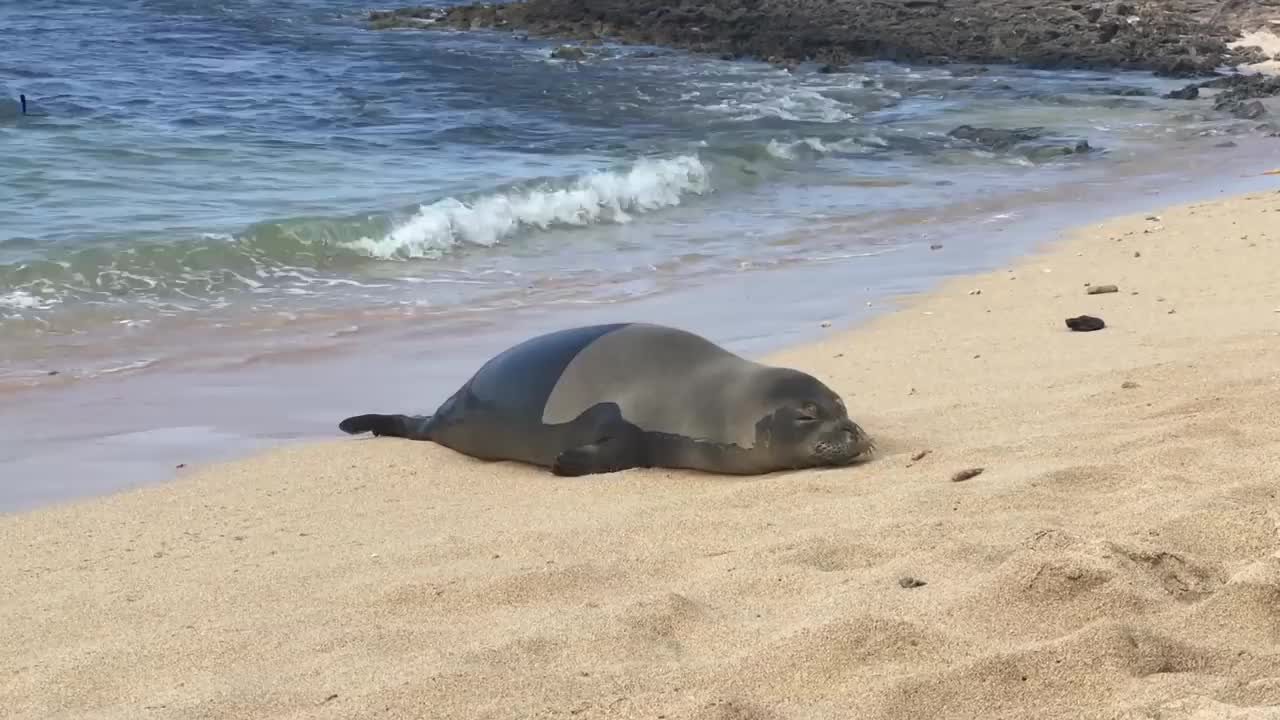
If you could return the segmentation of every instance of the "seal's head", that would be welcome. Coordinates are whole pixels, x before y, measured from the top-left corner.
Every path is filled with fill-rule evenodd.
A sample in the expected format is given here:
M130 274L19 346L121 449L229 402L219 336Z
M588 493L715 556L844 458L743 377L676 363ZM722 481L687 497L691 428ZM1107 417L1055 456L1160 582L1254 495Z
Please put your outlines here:
M778 368L774 370L764 388L765 405L772 410L757 423L757 446L767 451L780 466L794 468L847 465L870 454L874 449L874 443L867 433L849 417L844 402L837 394L816 378L800 371Z

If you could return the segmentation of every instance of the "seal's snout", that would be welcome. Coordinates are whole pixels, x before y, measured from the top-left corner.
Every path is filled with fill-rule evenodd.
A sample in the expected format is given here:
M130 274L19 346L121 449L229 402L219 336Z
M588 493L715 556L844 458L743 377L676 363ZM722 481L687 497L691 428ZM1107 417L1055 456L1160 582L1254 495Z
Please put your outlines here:
M850 452L853 458L860 457L869 454L875 450L875 443L867 432L860 425L848 418L845 424L844 429L849 439L849 444Z
M852 420L845 418L836 423L816 445L813 452L821 460L822 464L833 465L847 465L874 451L874 443L866 432Z

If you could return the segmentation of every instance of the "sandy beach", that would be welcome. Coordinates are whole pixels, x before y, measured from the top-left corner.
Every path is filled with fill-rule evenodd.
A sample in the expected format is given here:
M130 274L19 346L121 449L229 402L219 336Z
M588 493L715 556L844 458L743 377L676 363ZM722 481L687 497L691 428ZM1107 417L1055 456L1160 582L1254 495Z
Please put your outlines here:
M0 518L0 704L6 718L716 718L1280 718L1280 421L1277 417L1280 320L1280 190L1084 226L1010 268L951 282L850 333L766 358L813 372L838 391L881 448L874 461L854 468L730 479L657 469L570 480L521 466L473 461L428 443L361 438L295 446L223 465L185 469L177 482ZM1101 332L1071 333L1063 320L1084 313L1105 319ZM1115 284L1119 292L1088 295L1089 284ZM952 475L977 466L986 471L960 483Z

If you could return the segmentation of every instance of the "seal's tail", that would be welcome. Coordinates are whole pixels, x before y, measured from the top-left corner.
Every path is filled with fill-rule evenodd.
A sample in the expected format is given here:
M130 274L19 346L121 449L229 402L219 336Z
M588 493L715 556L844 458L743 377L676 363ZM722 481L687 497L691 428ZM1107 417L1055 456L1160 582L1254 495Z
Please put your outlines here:
M369 432L376 436L388 436L405 438L415 440L429 440L429 429L431 416L419 416L372 414L365 414L347 418L338 425L340 429L349 434L357 434Z

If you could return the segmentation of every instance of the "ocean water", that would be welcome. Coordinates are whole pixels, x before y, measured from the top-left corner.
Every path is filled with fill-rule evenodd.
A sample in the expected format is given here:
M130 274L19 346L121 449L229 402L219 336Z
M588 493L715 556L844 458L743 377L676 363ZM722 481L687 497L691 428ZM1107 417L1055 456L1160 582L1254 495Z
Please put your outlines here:
M1251 124L1210 112L1209 103L1159 99L1182 83L1141 73L1051 72L976 66L916 67L872 61L837 74L696 56L659 48L601 45L583 63L552 60L554 42L507 33L370 31L364 21L368 6L346 0L56 0L37 3L0 2L0 232L0 404L37 389L67 393L84 383L216 360L230 366L281 347L312 361L346 337L364 337L375 328L413 328L412 341L448 350L484 327L506 327L523 311L569 307L618 308L750 271L743 287L768 287L769 270L835 264L854 268L947 240L959 225L1033 216L1037 207L1084 193L1113 197L1128 187L1208 170L1199 160L1231 137L1246 143ZM1044 128L1039 138L1015 148L988 149L947 135L961 125ZM861 290L894 289L917 267L907 259L881 266ZM967 269L974 256L954 253L929 260ZM108 417L80 434L111 433ZM77 404L62 394L59 407L75 415ZM16 111L19 93L28 96L28 115ZM1083 138L1090 152L1063 153ZM0 460L26 457L15 445Z

